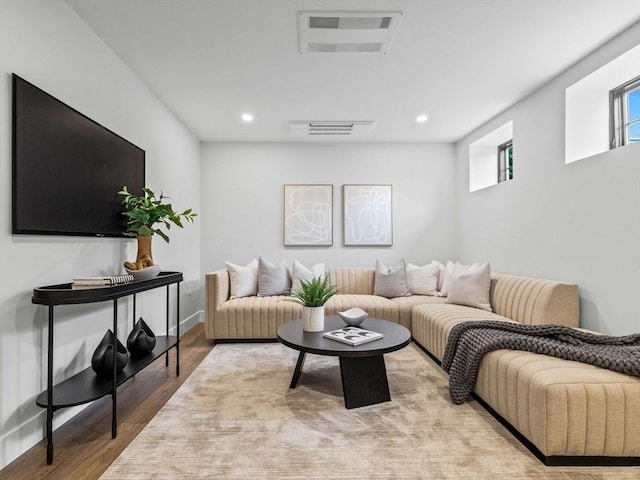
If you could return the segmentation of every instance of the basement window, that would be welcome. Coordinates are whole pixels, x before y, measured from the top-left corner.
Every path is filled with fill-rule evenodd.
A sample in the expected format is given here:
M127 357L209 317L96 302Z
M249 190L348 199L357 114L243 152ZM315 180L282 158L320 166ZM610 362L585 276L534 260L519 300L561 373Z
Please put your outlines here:
M513 140L511 139L499 145L497 149L498 153L498 183L499 183L513 179Z
M634 143L640 143L639 106L640 99L639 84L640 45L637 45L568 87L565 92L565 162L569 163L598 155L609 151L613 148L625 148Z
M610 147L611 149L634 143L640 142L640 76L631 80L610 91L609 98L610 130Z
M473 192L513 179L513 122L510 121L469 145L469 191Z

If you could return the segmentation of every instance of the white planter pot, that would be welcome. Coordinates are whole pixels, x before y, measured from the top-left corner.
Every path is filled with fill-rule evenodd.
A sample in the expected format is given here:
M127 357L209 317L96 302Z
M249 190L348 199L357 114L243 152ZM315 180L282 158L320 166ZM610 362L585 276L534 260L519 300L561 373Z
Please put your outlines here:
M324 307L303 307L302 311L303 325L303 330L309 332L321 332L324 328Z

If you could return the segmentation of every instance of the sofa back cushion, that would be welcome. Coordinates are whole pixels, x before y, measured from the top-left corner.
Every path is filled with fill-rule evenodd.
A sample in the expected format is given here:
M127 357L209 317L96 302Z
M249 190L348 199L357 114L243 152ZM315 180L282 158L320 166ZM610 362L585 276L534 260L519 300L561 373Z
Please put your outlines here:
M373 295L374 287L374 268L370 267L327 267L326 271L328 275L330 283L336 286L339 294L358 294Z
M519 276L506 274L492 273L490 296L491 304L495 313L525 324L559 324L574 327L579 326L579 298L578 285L550 280Z

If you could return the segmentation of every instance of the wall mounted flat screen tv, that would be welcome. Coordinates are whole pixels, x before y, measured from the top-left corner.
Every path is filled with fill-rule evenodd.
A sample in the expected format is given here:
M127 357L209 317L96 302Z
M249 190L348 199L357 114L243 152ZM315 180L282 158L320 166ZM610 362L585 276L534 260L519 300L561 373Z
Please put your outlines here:
M130 192L140 194L145 184L145 151L13 73L12 182L12 234L33 234L122 237L126 219L122 214L121 197L116 194L126 184Z

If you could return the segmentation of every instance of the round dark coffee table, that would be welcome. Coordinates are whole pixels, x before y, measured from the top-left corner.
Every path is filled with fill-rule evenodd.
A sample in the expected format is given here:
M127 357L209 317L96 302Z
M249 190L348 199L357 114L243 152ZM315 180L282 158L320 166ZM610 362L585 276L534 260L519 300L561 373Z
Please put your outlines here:
M345 406L348 409L390 401L391 400L383 354L402 349L410 343L411 335L408 329L396 323L380 319L368 318L360 325L362 328L383 334L383 338L360 345L353 346L323 337L323 333L348 326L338 316L326 316L323 332L305 332L302 327L302 320L297 320L283 324L277 331L279 341L290 348L300 351L289 388L295 388L299 380L307 353L320 355L335 356L339 358Z

